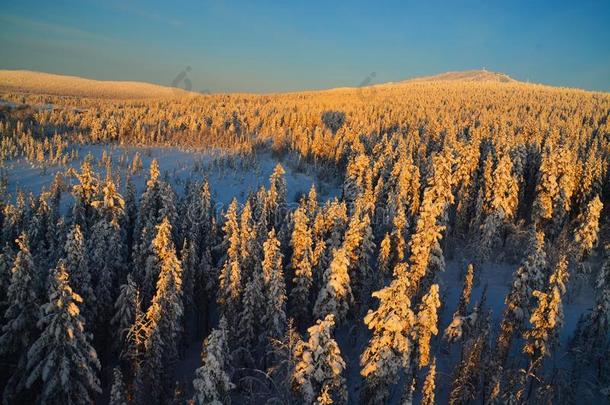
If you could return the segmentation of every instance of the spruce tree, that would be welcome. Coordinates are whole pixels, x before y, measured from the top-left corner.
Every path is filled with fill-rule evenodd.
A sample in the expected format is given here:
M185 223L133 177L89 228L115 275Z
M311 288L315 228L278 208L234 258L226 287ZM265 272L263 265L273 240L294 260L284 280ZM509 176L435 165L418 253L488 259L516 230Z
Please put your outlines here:
M97 300L93 290L93 287L87 259L87 253L85 241L79 225L76 222L68 234L64 249L65 260L66 268L70 278L70 284L74 292L83 298L82 314L88 325L92 325L95 318Z
M228 345L228 341L227 324L224 318L221 318L218 328L214 329L206 339L203 345L201 356L202 366L196 370L196 374L193 384L195 392L193 400L196 404L202 405L207 404L219 405L223 404L225 405L230 404L230 398L229 393L235 387L231 382L228 368L230 363L230 355Z
M409 367L412 349L412 335L416 322L416 317L410 307L412 303L408 297L409 282L407 278L408 266L404 263L399 263L394 270L394 278L390 285L372 294L372 295L380 300L379 307L375 310L369 310L363 321L373 333L365 350L360 357L361 374L366 380L366 385L362 398L363 402L372 404L383 403L388 400L390 386L397 382L400 371Z
M101 367L95 350L90 344L88 335L85 331L84 319L80 314L79 306L83 299L71 289L65 263L61 259L52 274L49 286L49 301L43 305L43 315L39 322L42 332L40 336L29 348L27 364L28 374L26 384L29 389L38 381L42 382L40 395L37 400L42 403L87 404L92 402L91 394L102 393L97 373Z
M306 212L304 208L300 207L293 212L293 222L294 226L291 241L291 245L293 252L291 260L290 267L294 275L293 280L294 286L290 294L292 312L297 319L304 321L308 319L310 308L310 296L313 280L313 276L311 263L312 249L312 242L311 231L308 225L308 220Z
M110 398L109 405L127 405L128 401L127 398L127 394L125 384L123 380L123 376L120 368L116 367L113 372L113 381L110 394Z
M262 265L265 296L266 300L265 305L265 313L262 321L264 334L261 336L266 346L268 338L279 339L284 336L286 329L287 322L286 311L286 289L282 264L283 256L280 249L280 243L276 237L275 230L273 229L269 232L268 237L263 246L264 254L264 259Z
M4 396L4 402L13 402L14 396L23 390L25 383L27 359L27 351L38 334L37 324L40 317L39 306L39 298L37 294L37 278L35 266L29 248L27 236L23 234L16 240L19 250L11 270L11 281L6 293L8 307L4 314L2 333L0 337L0 354L2 358L11 368L10 377L6 385Z
M171 226L167 218L164 218L161 224L157 226L157 234L152 244L156 256L149 258L148 266L158 268L158 276L156 293L146 313L145 361L145 368L148 372L147 383L151 395L150 399L161 403L168 395L168 378L171 374L174 364L178 357L178 348L182 330L181 325L181 318L183 314L182 295L182 271L181 264L177 258L171 235Z
M318 320L315 325L308 328L309 337L307 341L302 341L295 349L295 356L297 361L293 374L296 388L300 393L305 404L311 404L319 398L331 398L340 403L345 403L347 399L347 392L342 374L346 367L339 348L332 335L335 324L333 315L329 314L322 320Z
M433 284L430 288L429 292L423 297L417 315L416 333L417 337L419 356L419 368L428 365L430 356L430 341L432 336L438 334L438 316L437 311L440 306L439 289L438 284Z

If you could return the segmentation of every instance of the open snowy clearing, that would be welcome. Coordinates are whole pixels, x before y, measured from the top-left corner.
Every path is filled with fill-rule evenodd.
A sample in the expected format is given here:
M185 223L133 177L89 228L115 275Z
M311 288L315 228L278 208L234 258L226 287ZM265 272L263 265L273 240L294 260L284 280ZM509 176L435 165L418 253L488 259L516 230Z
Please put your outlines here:
M8 183L7 192L14 197L19 190L37 195L44 189L48 188L57 173L66 173L70 169L78 170L89 154L96 171L105 175L106 166L103 160L104 153L111 159L113 175L120 174L122 190L127 176L131 177L139 195L145 188L150 164L154 159L158 162L162 177L170 183L177 194L181 195L187 182L208 179L214 201L221 207L228 205L234 197L240 202L244 202L250 192L255 192L262 186L269 187L269 177L278 163L284 167L287 185L288 203L297 202L300 195L308 192L315 183L320 200L324 200L338 196L338 186L319 180L314 174L307 174L294 170L290 161L276 158L268 151L257 152L246 157L231 155L220 151L204 152L188 151L175 148L155 147L130 147L111 145L88 145L77 147L78 157L65 165L53 165L42 167L31 163L25 159L21 159L5 162L3 169ZM142 162L142 170L130 171L130 164L138 154ZM72 176L66 175L63 180L70 185L77 180Z

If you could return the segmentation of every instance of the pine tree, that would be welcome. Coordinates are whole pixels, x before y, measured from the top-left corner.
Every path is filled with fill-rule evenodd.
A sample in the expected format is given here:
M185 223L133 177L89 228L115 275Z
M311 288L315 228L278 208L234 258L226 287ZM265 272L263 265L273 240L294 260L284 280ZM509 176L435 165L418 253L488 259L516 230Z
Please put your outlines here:
M100 366L95 349L90 345L88 336L85 330L84 320L80 314L79 306L82 302L82 298L73 292L69 284L68 275L64 261L60 260L52 275L49 287L49 302L43 306L43 316L39 322L42 332L40 336L29 348L27 362L28 376L26 384L30 389L38 380L42 380L42 388L38 400L42 403L87 404L92 402L91 393L101 393L100 383L97 376Z
M195 393L193 400L196 403L202 405L206 404L221 405L225 405L230 404L230 398L229 393L234 387L231 381L228 369L230 362L230 355L228 346L227 323L222 317L218 328L213 330L207 338L204 343L201 356L202 362L202 366L196 370L196 376L193 382Z
M436 360L434 357L428 371L422 388L423 394L422 398L421 405L435 405L435 391L436 369Z
M15 259L11 272L11 281L6 293L8 307L4 314L2 333L0 337L0 355L13 369L4 393L4 402L12 403L13 397L24 389L26 373L27 351L38 334L37 324L40 316L39 311L36 280L36 269L30 252L27 236L23 234L15 241L19 247L19 251Z
M113 372L113 381L111 389L109 405L127 405L128 402L126 392L126 388L123 380L123 376L120 368L116 367Z
M309 339L299 343L295 349L295 356L297 360L293 374L296 388L300 393L305 403L312 404L319 398L332 398L340 403L345 403L347 399L347 392L342 374L346 367L339 348L332 335L335 324L333 315L329 314L322 320L318 320L315 325L308 328Z

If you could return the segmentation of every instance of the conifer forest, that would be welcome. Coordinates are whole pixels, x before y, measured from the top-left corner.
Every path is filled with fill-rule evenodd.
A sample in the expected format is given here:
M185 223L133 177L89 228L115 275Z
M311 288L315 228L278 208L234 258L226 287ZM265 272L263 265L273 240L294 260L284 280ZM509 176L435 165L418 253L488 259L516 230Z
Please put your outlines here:
M143 97L119 87L88 95L0 87L0 391L3 404L425 404L602 404L610 401L610 94L521 82L483 70L482 77L434 78L352 88L274 94L170 92Z

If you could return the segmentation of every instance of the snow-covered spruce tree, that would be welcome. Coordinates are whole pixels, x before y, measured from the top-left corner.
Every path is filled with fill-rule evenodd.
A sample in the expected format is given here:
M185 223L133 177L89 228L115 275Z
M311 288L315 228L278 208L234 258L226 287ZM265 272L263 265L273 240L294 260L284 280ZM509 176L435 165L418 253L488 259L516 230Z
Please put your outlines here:
M74 173L79 183L73 186L72 191L75 201L73 208L73 219L75 223L79 225L82 231L88 236L91 227L96 218L93 203L99 192L99 182L94 173L89 162L89 159L85 159L80 168L80 173Z
M35 266L29 248L27 236L23 234L16 240L19 250L12 267L10 282L6 295L8 307L3 315L3 319L0 340L0 356L6 364L7 372L10 376L5 388L3 399L4 403L11 403L19 392L23 390L25 384L27 357L27 351L38 333L37 323L40 316L36 282L37 278Z
M312 251L312 243L311 230L308 225L308 221L307 214L304 208L300 207L293 212L293 229L291 241L291 245L293 252L290 264L290 268L293 273L293 280L294 286L290 292L291 304L291 312L299 321L308 321L310 314L310 303L309 298L313 280L311 261Z
M579 166L575 163L575 151L566 146L554 147L556 148L547 147L543 156L539 172L539 176L538 183L536 187L536 198L533 208L533 214L535 223L549 224L550 228L548 230L552 235L556 235L562 227L567 214L571 209L572 196L576 190L576 173L575 168Z
M146 313L146 333L144 362L147 373L147 384L150 394L150 399L161 403L168 394L168 378L171 374L174 362L178 359L178 347L180 342L182 329L181 318L183 314L182 293L182 271L181 264L177 258L174 246L171 237L171 226L167 218L164 218L161 224L157 226L157 234L152 243L156 256L150 258L148 265L157 267L159 274L156 293Z
M324 285L320 291L314 306L314 315L317 319L321 319L329 314L333 314L335 320L339 323L343 321L353 299L350 283L350 278L348 270L350 264L344 246L333 251L331 264L324 274Z
M397 208L397 212L392 221L391 240L393 255L390 266L394 266L405 259L405 255L407 251L407 230L409 225L407 221L405 209L403 205L399 204Z
M94 270L92 274L96 299L96 309L97 327L106 332L106 327L113 314L113 306L116 299L117 287L126 267L126 254L124 250L124 238L118 221L114 220L109 222L106 218L102 218L92 226L92 232L88 241L89 262ZM97 332L96 338L102 338Z
M333 315L329 314L322 320L318 320L315 325L308 328L308 340L300 342L295 349L295 356L297 360L293 374L295 388L301 395L305 404L319 403L317 398L332 398L333 403L345 403L347 399L347 392L344 379L342 374L346 367L338 345L332 335L335 324Z
M515 272L511 288L505 300L506 305L500 327L500 333L498 337L496 349L496 361L499 366L503 366L508 356L515 333L521 334L524 330L525 322L529 317L530 312L533 306L532 299L532 294L534 290L539 290L543 287L545 270L547 266L546 254L544 250L544 233L531 231L530 238L530 250L522 264Z
M267 195L268 201L267 205L269 210L269 214L268 225L279 231L282 228L286 212L287 196L287 189L285 177L285 171L282 166L278 163L275 167L271 176L270 177L270 187Z
M391 252L391 243L390 234L386 233L380 245L377 261L377 265L379 269L380 273L384 275L389 273L390 268Z
M225 319L221 318L218 328L214 329L206 339L203 345L201 356L202 366L196 370L196 376L193 382L195 392L193 400L197 405L226 405L231 403L229 393L234 387L231 381L229 373L230 355L228 345L228 341L227 324Z
M357 154L349 162L347 166L342 192L344 201L348 204L348 211L353 214L354 204L357 198L364 192L366 179L369 171L370 162L369 158L364 154Z
M92 283L87 257L86 245L79 225L76 222L68 234L64 248L64 252L66 268L70 278L70 284L74 292L83 298L83 303L81 312L88 325L93 326L96 312L96 304L97 300L93 290Z
M219 276L219 282L218 301L220 305L221 313L226 317L230 333L235 333L234 320L238 312L239 314L239 301L242 291L241 249L240 240L240 232L238 220L237 205L237 200L233 199L225 215L225 222L223 227L224 235L224 239L223 243L226 247L226 255Z
M247 201L242 210L240 217L240 261L242 272L242 279L245 281L249 280L255 272L260 272L260 265L262 258L262 246L258 246L257 236L255 226L252 215L252 210L251 203Z
M536 290L531 294L538 299L538 303L530 318L531 328L524 333L524 337L526 341L522 351L530 357L530 364L528 372L528 377L535 376L538 369L542 368L542 363L544 356L550 356L551 348L557 343L559 330L563 323L563 311L561 298L566 290L565 284L568 277L568 263L566 257L561 257L556 267L555 271L551 274L546 292Z
M127 394L125 384L123 379L123 375L119 367L115 367L113 371L113 381L111 389L110 396L109 405L127 405L128 403Z
M421 405L435 405L435 391L436 369L436 358L433 358L431 363L423 385L422 390L422 398Z
M364 403L371 404L385 403L388 398L390 386L397 382L400 370L407 368L410 362L412 347L411 336L416 323L416 317L410 307L411 303L408 294L409 282L407 278L408 266L404 263L399 263L394 270L394 278L390 285L372 294L372 295L380 300L379 307L375 310L369 310L363 321L372 332L372 336L365 350L360 357L361 374L366 380L365 390L361 399Z
M28 376L26 384L29 389L38 381L42 382L37 402L53 404L88 404L93 402L90 394L101 393L100 383L97 376L100 366L95 349L90 345L89 338L85 330L84 320L80 313L78 305L82 303L82 298L72 291L64 261L60 260L50 279L48 302L42 306L43 314L39 322L42 333L29 349L27 359Z
M241 360L244 364L251 367L256 366L258 359L258 349L259 337L262 331L262 319L264 315L264 303L261 297L263 297L263 287L262 274L256 271L246 285L242 300L242 310L239 315L237 329L234 352L236 357Z
M409 244L411 253L409 260L410 268L408 272L410 296L413 297L420 287L420 281L426 276L430 262L431 254L441 239L444 226L439 223L446 210L447 206L453 202L452 185L451 158L436 154L432 159L431 168L416 224L416 230Z
M153 160L150 167L150 173L146 188L141 196L139 214L134 227L134 238L133 257L135 268L137 271L134 275L134 279L142 289L144 303L148 304L154 293L156 279L156 275L153 276L146 273L147 268L146 263L149 257L154 255L151 243L156 235L156 228L164 218L167 218L171 224L175 223L176 213L175 195L169 184L159 179L159 168L156 160Z
M52 247L49 242L49 235L52 234L51 228L55 228L50 223L50 218L51 212L46 200L42 195L38 199L34 200L33 195L31 195L31 206L32 214L27 225L27 233L29 240L30 248L34 258L35 263L37 263L39 269L46 269L52 267L56 264L49 261L49 257L58 253L49 250ZM42 286L44 287L46 280L46 275L43 275Z
M577 221L578 225L574 235L574 240L576 244L576 254L578 259L582 260L588 256L597 243L599 228L599 220L603 205L598 195L596 195L587 205L586 210L578 216Z
M117 348L123 348L129 330L135 321L136 310L139 305L139 292L137 286L130 275L128 273L126 283L120 286L118 298L114 304L114 315L111 320L111 322L115 336L115 344Z
M479 315L477 306L474 310L469 316L467 313L467 308L469 304L473 285L474 275L474 268L472 264L469 264L464 278L462 292L451 322L447 327L442 337L450 344L462 339L465 328L469 328Z
M608 255L603 265L597 285L597 297L595 305L591 311L585 314L581 315L571 343L571 350L574 356L573 375L584 375L584 378L575 378L572 383L581 385L583 381L589 382L589 378L586 373L591 372L596 384L602 385L610 380L610 369L607 362L608 350L610 343L609 333L610 329L610 255ZM575 386L575 392L579 392L579 385Z
M474 267L472 264L468 264L464 277L462 291L456 312L457 314L461 315L465 315L470 299L472 291L474 279Z
M428 365L430 356L430 341L432 336L438 334L438 316L437 311L440 306L439 289L438 284L433 284L430 288L429 292L423 297L417 315L416 327L415 329L417 338L419 357L419 368Z
M275 230L273 229L269 232L268 237L263 246L264 256L262 267L265 295L265 313L262 320L263 328L263 333L261 336L264 345L269 344L268 339L280 339L285 335L287 322L286 309L286 289L282 264L283 256L280 249L280 243L276 237Z
M134 239L135 225L137 220L138 210L136 196L136 189L131 177L127 177L125 189L125 211L123 228L125 229L126 243L126 248L127 252L131 252L132 250Z
M509 153L504 153L499 159L493 174L493 180L491 186L487 191L487 197L489 200L483 202L489 215L483 220L477 250L478 255L481 260L487 260L493 248L496 244L500 227L513 218L517 207L519 194L519 185L517 180L513 174L513 167Z
M476 399L477 393L483 389L483 385L482 376L485 371L485 362L493 360L485 358L489 347L488 342L490 330L490 313L488 312L486 316L479 314L479 319L476 320L473 326L474 331L472 339L464 341L459 362L454 369L453 376L449 398L449 404L463 404ZM477 309L477 313L482 311Z

